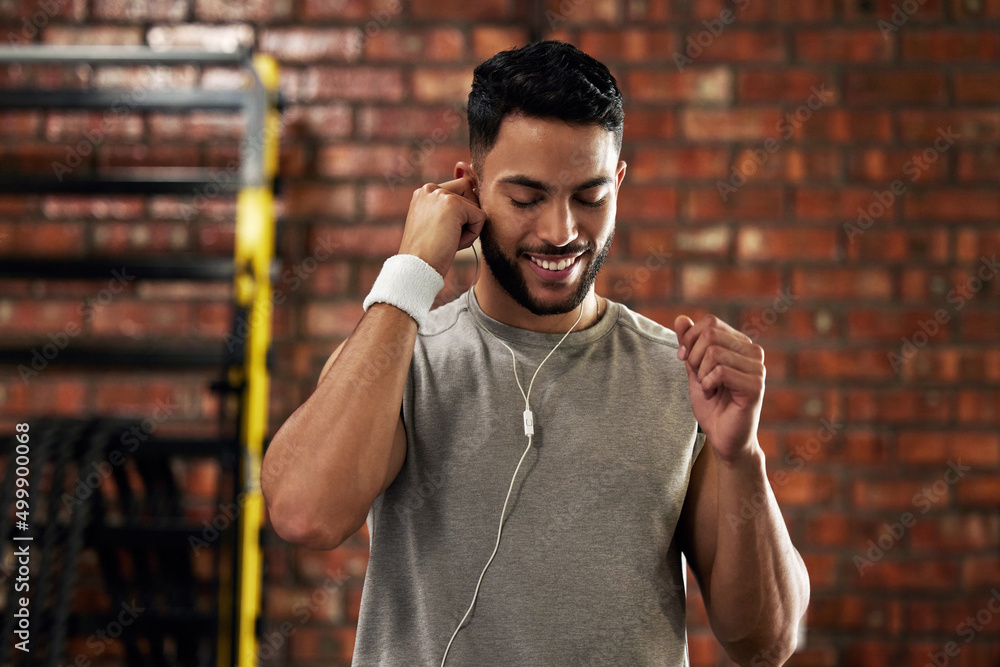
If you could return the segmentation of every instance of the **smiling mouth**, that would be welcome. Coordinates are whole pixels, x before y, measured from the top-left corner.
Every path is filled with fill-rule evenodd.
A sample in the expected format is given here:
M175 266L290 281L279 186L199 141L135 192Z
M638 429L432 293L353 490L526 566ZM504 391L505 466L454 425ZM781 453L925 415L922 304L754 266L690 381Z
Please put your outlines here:
M561 271L574 265L579 259L580 255L558 260L558 261L539 259L532 256L528 255L529 260L536 265L544 269L551 271Z

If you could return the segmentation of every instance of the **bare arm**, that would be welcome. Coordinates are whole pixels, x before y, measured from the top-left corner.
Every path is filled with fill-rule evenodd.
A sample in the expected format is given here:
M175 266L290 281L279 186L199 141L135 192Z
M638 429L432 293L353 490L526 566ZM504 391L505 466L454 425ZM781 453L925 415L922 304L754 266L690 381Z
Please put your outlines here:
M261 487L275 531L285 540L318 549L333 549L361 527L375 498L393 481L402 466L406 450L406 438L400 411L403 393L417 332L417 324L406 312L385 303L375 303L369 308L354 331L328 361L315 391L288 419L273 437L263 461Z
M764 457L759 448L738 464L718 461L711 444L707 441L693 469L680 527L683 547L698 578L713 630L731 658L741 665L781 665L795 649L797 626L807 607L810 589L808 575L801 557L793 545L765 474ZM754 509L752 516L747 516L747 505Z
M261 487L274 529L285 540L318 549L334 549L363 525L373 502L391 483L403 466L407 442L401 413L402 398L418 330L417 321L398 307L379 302L372 304L348 339L327 363L315 392L284 423L270 443L262 464ZM465 174L468 166L458 162L455 180L440 185L426 184L414 192L398 253L419 256L442 276L446 275L457 251L472 244L486 221L473 190L474 178Z
M762 664L781 665L795 649L797 625L806 611L810 591L808 574L800 556L792 544L765 472L764 455L756 438L765 385L764 351L759 345L715 316L707 315L697 323L682 315L674 320L680 347L677 358L685 362L692 410L706 434L706 442L694 466L679 530L684 550L699 581L713 630L733 660L744 666ZM749 520L742 515L747 504L756 509Z

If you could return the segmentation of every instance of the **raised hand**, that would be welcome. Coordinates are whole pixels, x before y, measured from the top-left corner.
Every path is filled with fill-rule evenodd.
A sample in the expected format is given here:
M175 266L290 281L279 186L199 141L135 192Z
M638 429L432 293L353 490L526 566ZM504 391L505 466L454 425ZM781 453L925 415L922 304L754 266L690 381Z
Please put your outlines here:
M487 217L479 206L478 198L473 190L474 181L468 174L460 178L440 184L428 183L414 191L405 224L399 254L411 254L421 258L442 275L446 275L458 251L471 246L480 233Z
M685 361L689 382L689 392L692 409L718 458L726 462L734 462L757 446L756 436L764 390L765 371L763 349L744 334L713 315L706 315L696 324L689 317L682 315L676 318L674 327L680 346L677 357Z

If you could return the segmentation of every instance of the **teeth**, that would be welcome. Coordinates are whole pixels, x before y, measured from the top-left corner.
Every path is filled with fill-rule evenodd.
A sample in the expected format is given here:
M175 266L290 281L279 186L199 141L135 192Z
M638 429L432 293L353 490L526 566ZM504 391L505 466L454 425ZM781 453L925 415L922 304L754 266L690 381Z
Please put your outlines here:
M550 262L546 260L539 260L529 256L529 259L538 265L548 270L560 271L573 264L576 258L575 257L569 260L560 260L558 263Z

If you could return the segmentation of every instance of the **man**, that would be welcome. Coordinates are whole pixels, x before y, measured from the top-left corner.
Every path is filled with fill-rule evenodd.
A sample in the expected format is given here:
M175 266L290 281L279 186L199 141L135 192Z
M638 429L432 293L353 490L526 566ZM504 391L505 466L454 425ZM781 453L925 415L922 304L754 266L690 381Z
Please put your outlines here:
M755 437L764 389L763 350L719 318L677 318L672 331L595 292L593 283L614 236L617 195L627 167L619 158L624 117L620 93L607 67L566 43L547 41L498 54L477 67L469 100L471 164L457 163L454 180L414 191L398 255L386 261L356 329L327 362L315 392L276 433L265 457L261 480L273 527L285 540L330 550L368 522L372 542L355 647L355 665L624 665L687 665L683 553L699 581L713 630L732 658L743 665L780 665L795 648L796 629L810 598L807 572L790 540L765 474L764 457ZM457 251L481 238L484 276L461 298L428 312ZM740 512L749 498L761 509L749 520Z

